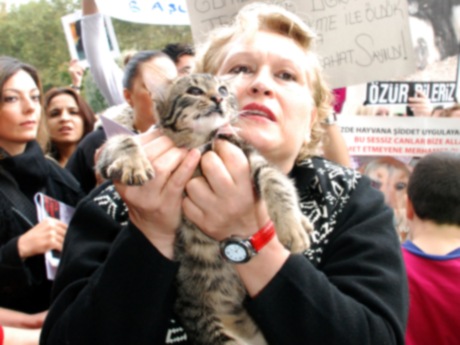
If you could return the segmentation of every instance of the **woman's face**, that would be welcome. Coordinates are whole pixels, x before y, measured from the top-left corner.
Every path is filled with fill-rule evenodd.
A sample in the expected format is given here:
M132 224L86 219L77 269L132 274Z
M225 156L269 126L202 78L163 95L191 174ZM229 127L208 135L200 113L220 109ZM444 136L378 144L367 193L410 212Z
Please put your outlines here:
M6 81L3 87L2 94L2 99L0 105L0 146L4 149L11 155L16 155L23 152L28 141L36 139L39 124L41 108L40 99L40 92L35 82L27 72L20 70Z
M175 66L171 59L166 57L158 57L143 63L140 67L138 75L134 78L131 90L129 90L128 102L134 110L135 116L139 116L153 124L155 120L152 96L147 83L151 83L154 87L161 87L162 83L164 83L166 79L174 79L177 75L177 71Z
M84 132L84 123L77 103L72 95L66 94L59 94L50 101L46 111L46 120L51 140L54 144L58 145L77 144L81 139Z
M369 172L368 175L372 180L376 181L380 184L379 188L384 194L386 203L394 209L398 209L405 206L405 198L407 191L407 187L409 178L409 174L405 171L394 167L389 167L382 165Z
M263 31L259 31L253 36L240 38L229 43L227 55L217 73L219 75L241 75L235 79L236 92L240 108L242 112L237 125L241 130L240 135L253 145L270 161L277 165L286 173L291 170L300 149L310 131L311 123L316 114L313 104L312 94L307 77L308 58L305 52L291 39L275 33Z

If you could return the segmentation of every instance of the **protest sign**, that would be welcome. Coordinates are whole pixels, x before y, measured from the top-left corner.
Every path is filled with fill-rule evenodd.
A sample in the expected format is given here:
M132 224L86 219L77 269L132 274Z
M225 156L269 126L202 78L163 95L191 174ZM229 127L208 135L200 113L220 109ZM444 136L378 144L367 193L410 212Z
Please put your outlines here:
M336 88L376 80L387 80L393 77L411 73L415 69L414 56L409 29L407 3L400 0L291 0L280 3L285 7L298 15L318 33L318 49L323 67L332 87ZM197 1L187 0L187 6L190 16L193 36L196 43L203 41L207 32L217 26L228 23L242 6L255 1L231 0L207 0Z
M98 0L97 3L99 10L103 13L107 15L121 20L144 24L167 25L188 25L190 23L185 0L115 0Z
M402 82L380 81L367 84L366 100L365 105L384 104L408 104L408 97L414 97L417 92L423 92L425 96L429 99L431 103L454 103L456 95L456 82L443 82L439 81L433 82Z
M66 39L71 59L78 59L84 68L89 66L86 60L86 55L84 51L81 33L81 20L82 14L80 10L75 12L61 17L61 21ZM105 16L104 19L108 42L111 53L114 58L120 57L120 53L118 44L110 17Z
M343 116L339 116L339 124L351 156L402 156L415 157L422 156L430 152L441 151L460 152L460 125L458 119L452 118L408 117Z

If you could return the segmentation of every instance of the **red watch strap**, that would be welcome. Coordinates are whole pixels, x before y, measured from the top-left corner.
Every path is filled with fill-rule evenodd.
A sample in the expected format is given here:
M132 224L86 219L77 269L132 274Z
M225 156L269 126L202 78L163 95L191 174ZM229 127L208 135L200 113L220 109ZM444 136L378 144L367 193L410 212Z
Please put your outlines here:
M249 238L249 240L253 247L256 253L260 251L274 236L275 234L275 230L273 222L270 219L266 224L253 235Z

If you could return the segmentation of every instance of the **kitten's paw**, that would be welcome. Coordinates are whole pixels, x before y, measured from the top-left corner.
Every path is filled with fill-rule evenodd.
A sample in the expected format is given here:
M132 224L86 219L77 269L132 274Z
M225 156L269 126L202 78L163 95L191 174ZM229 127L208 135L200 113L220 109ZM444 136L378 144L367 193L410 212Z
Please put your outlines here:
M298 221L293 224L293 223L284 228L289 230L287 231L282 231L282 234L278 233L279 238L282 244L293 253L301 253L306 250L310 247L310 242L309 233L313 232L313 227L308 218L302 215L300 221L300 227Z
M150 163L147 158L142 155L135 157L127 156L123 156L116 159L113 163L108 166L106 170L107 178L120 181L122 183L128 185L142 185L155 176L154 171Z

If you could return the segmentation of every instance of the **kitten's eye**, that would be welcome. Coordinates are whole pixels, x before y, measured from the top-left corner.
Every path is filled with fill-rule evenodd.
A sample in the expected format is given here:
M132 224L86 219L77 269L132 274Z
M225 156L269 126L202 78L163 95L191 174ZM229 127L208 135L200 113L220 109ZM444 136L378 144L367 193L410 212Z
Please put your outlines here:
M192 95L199 96L197 95L202 95L204 94L203 90L200 89L200 88L193 86L189 88L188 87L187 93Z
M221 96L226 97L228 94L228 89L224 86L222 86L218 88L218 90Z

